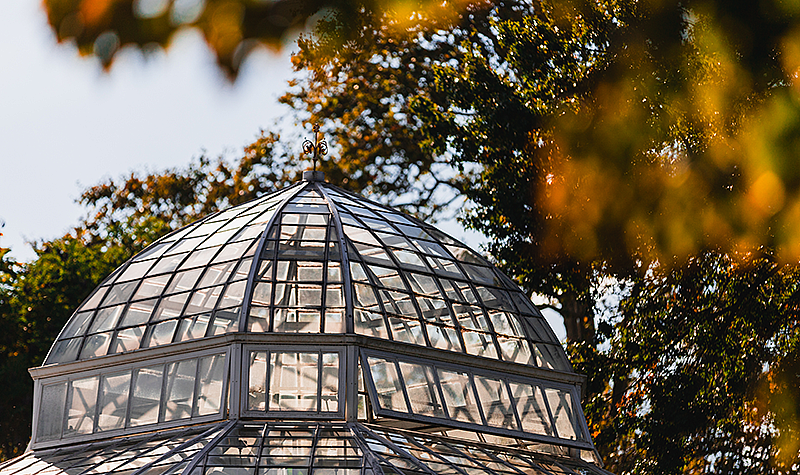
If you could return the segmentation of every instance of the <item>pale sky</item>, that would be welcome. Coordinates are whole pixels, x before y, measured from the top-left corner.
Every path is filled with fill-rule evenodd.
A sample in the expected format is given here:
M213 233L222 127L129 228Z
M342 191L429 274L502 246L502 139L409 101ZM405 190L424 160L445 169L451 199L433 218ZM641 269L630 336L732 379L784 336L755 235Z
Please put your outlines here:
M34 257L25 241L60 236L76 223L84 210L74 201L83 189L108 177L117 177L135 170L154 170L185 165L204 151L213 157L225 151L231 158L241 153L242 147L254 140L262 127L269 128L276 118L287 115L287 109L276 102L291 75L289 48L279 55L265 51L252 55L235 85L227 84L213 64L213 58L198 34L189 34L177 39L167 53L145 59L135 51L123 55L108 74L103 72L95 59L79 57L73 46L57 44L38 0L9 0L0 16L0 220L5 221L0 246L12 248L12 255L23 261Z
M260 128L270 128L277 119L287 117L289 109L276 103L292 74L289 57L292 44L279 54L263 51L250 55L235 85L228 84L214 65L213 57L198 34L188 33L176 39L166 53L146 58L135 52L123 52L109 73L104 73L95 59L80 57L73 46L57 44L38 0L6 0L0 20L0 217L1 247L11 247L11 255L22 262L35 257L27 241L56 238L67 232L80 218L85 210L75 202L82 190L109 177L117 178L131 172L184 166L201 154L235 156L258 136ZM476 249L486 239L452 221L437 224L445 231ZM545 314L561 340L566 334L556 316ZM295 125L297 133L305 133Z

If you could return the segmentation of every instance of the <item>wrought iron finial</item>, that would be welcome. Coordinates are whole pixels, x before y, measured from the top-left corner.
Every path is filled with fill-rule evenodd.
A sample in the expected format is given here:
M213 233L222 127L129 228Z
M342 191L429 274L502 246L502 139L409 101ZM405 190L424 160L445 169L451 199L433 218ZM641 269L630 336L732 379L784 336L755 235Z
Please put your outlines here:
M307 139L303 143L303 153L308 154L313 154L312 161L313 159L313 170L316 171L317 161L320 157L326 155L328 151L328 147L327 142L323 139L320 140L319 125L316 124L312 127L315 135L315 141L313 142Z

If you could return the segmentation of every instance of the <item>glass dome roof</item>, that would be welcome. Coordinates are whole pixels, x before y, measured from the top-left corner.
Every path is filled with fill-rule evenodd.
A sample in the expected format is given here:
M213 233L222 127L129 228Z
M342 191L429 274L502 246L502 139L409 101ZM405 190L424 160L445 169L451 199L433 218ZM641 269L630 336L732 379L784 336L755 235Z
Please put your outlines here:
M119 268L81 305L64 328L46 359L46 364L70 362L240 331L259 333L351 333L539 367L570 371L570 366L551 328L518 287L487 261L461 243L425 223L327 183L310 181L207 217L164 237Z
M579 404L583 377L573 372L562 347L538 310L511 280L467 246L417 219L324 182L318 174L307 172L302 183L204 218L162 238L118 268L78 308L53 344L44 366L30 370L35 382L33 436L27 454L0 467L0 475L107 473L123 474L398 475L452 473L498 475L603 473Z

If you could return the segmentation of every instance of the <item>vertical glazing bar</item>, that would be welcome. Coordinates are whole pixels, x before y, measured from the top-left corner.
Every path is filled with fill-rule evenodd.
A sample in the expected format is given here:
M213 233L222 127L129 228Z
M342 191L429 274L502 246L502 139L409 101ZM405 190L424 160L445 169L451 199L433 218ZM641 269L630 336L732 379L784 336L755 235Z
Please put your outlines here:
M249 318L250 304L255 278L257 274L262 251L267 240L270 229L273 227L276 220L287 203L300 191L308 185L304 181L293 186L297 189L290 192L291 188L287 189L286 196L276 208L274 213L266 225L257 245L249 271L241 308L241 312L239 326L239 331L244 333L247 329L247 322Z
M242 388L242 379L241 374L243 370L242 355L242 343L237 343L232 345L226 357L226 373L228 377L223 378L221 409L224 418L226 411L231 419L239 419L242 410L241 399L243 394L247 394ZM229 408L224 406L229 403Z
M345 416L345 420L349 422L354 422L358 420L358 376L357 372L358 366L358 349L354 346L347 346L344 360L345 372L344 385L340 384L340 387L344 386L344 398L340 397L340 399L345 405L344 410Z
M339 243L341 263L342 280L344 289L345 307L345 332L352 335L355 331L354 326L354 309L352 293L352 287L348 254L340 217L333 201L327 193L324 187L318 183L314 183L315 188L322 194L332 215ZM324 319L324 307L322 311Z

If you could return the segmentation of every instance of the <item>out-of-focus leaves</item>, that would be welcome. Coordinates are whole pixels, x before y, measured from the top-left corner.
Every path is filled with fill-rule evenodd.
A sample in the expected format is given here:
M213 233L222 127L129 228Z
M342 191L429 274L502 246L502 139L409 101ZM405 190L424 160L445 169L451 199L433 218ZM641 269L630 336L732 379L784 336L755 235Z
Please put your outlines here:
M220 68L233 80L243 60L252 49L260 45L278 49L283 47L288 38L308 29L319 18L329 14L336 14L347 18L368 17L375 13L387 12L400 20L408 19L416 11L436 11L446 15L457 3L444 7L441 3L430 0L289 0L262 1L255 0L43 0L49 23L60 41L74 41L81 53L96 55L105 67L109 67L118 51L127 45L142 48L167 47L175 34L186 28L198 29L215 55ZM337 40L342 45L358 32L346 25L335 32Z

